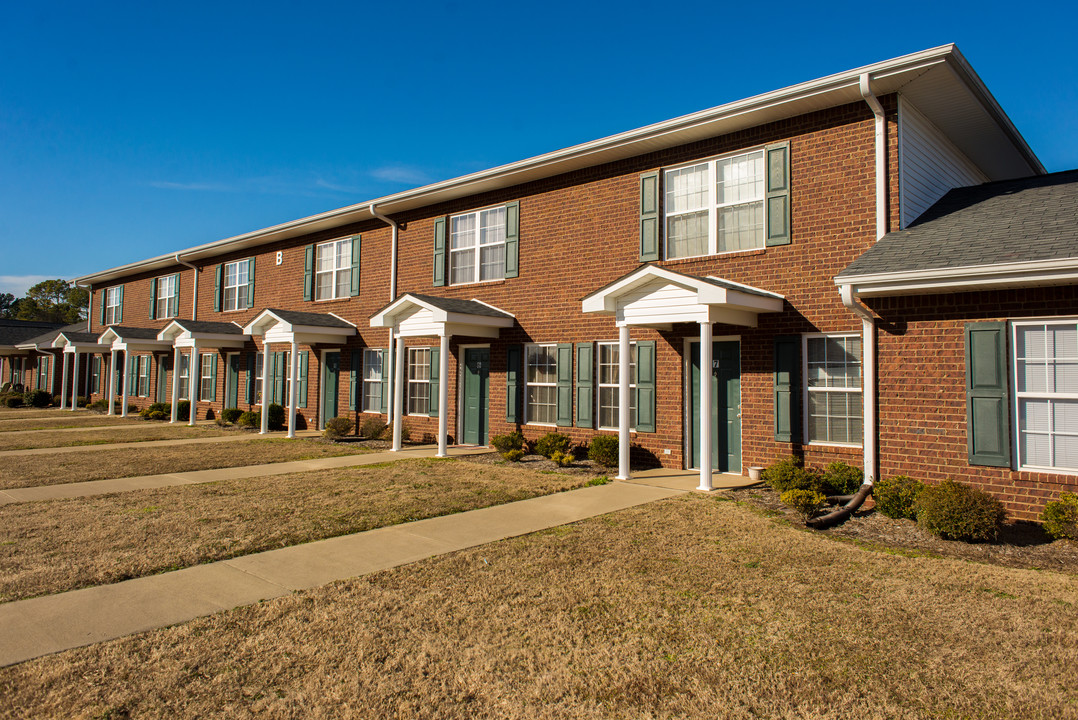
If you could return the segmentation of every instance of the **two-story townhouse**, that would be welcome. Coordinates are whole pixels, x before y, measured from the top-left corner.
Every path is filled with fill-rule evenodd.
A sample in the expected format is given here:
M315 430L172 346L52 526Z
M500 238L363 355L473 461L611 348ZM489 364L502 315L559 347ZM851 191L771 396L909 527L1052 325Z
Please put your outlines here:
M966 428L947 407L947 436L933 434L941 416L925 405L917 418L923 458L945 449L949 463L911 461L903 393L920 346L911 349L899 311L885 318L857 284L839 283L885 236L889 245L952 188L1043 174L1043 167L956 48L947 46L871 65L519 162L79 278L92 289L91 327L108 353L94 356L94 391L107 390L111 367L115 394L145 402L190 397L198 418L227 407L287 404L291 426L320 424L334 415L376 413L430 441L486 444L491 435L521 428L531 440L555 429L582 443L605 431L621 438L619 477L628 477L632 463L696 469L706 490L714 472L740 473L792 453L815 465L841 459L863 465L869 477L903 470L926 478L943 470L986 484L977 459L952 448ZM1066 474L1047 473L1028 480L1018 468L992 475L989 484L1031 482L1045 493L1069 486ZM178 274L176 305L146 312L162 299L163 278ZM953 369L966 367L961 336L940 345ZM1042 301L1013 304L1007 313L1054 314ZM1031 506L1002 491L1014 511L1031 512ZM948 399L967 396L961 386L945 388Z
M36 339L44 333L56 332L63 327L62 323L8 319L0 319L0 385L20 386L27 390L39 389L53 392L60 375L55 362L53 353L39 350Z

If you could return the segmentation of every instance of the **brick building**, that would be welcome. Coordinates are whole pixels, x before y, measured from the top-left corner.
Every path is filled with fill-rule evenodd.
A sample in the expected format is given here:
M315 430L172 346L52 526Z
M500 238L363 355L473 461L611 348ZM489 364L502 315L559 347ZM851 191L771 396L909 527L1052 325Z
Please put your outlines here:
M66 352L83 357L94 396L120 400L111 411L189 397L199 419L228 407L256 409L275 401L289 407L289 428L319 426L336 415L402 417L414 440L487 444L489 436L520 428L530 440L556 429L583 443L600 432L621 437L621 477L637 464L699 469L701 487L710 487L712 472L740 473L794 453L813 465L840 459L866 467L869 476L907 472L930 481L951 475L989 487L1021 515L1035 512L1046 496L1071 487L1078 462L1036 469L1010 449L1027 440L1010 421L988 465L979 441L967 440L966 406L979 418L978 388L966 391L968 322L1073 314L1074 285L1011 284L1004 294L959 285L902 289L866 284L891 262L872 251L913 243L930 254L938 237L916 235L953 189L1044 176L1043 166L956 48L946 46L857 69L511 164L78 278L92 290L88 337L71 340ZM956 248L977 243L977 231L964 224ZM1055 244L1064 257L1075 255L1073 234ZM996 409L1016 408L1012 397L999 395Z

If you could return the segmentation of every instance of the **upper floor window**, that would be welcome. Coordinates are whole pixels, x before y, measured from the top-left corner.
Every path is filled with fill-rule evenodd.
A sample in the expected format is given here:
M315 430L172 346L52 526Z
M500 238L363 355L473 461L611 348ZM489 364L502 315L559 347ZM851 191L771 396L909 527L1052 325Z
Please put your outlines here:
M247 295L249 280L249 264L247 259L224 264L224 278L222 304L222 311L231 311L248 308Z
M122 321L123 286L109 287L105 290L104 301L104 313L103 324L108 325L112 325L117 324Z
M450 218L450 284L460 284L501 279L505 277L506 207L501 206Z
M861 445L863 433L863 407L861 389L861 340L859 336L805 336L805 349L806 400L805 405L807 436L808 442L849 445Z
M179 274L156 278L155 313L153 319L171 318L178 316L178 288Z
M1078 471L1078 324L1073 320L1057 322L1014 323L1014 359L1017 449L1018 467Z
M316 245L315 300L323 300L345 298L350 296L352 265L352 238L346 238Z
M557 419L557 345L527 345L525 381L526 385L526 422L531 423L554 425Z

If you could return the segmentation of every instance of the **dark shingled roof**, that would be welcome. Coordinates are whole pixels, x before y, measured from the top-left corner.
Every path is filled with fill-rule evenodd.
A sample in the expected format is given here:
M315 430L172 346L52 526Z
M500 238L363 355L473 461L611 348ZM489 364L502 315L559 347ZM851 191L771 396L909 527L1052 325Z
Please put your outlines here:
M81 331L79 332L64 330L63 334L70 342L84 344L97 344L100 334Z
M6 319L0 319L0 346L14 346L40 335L48 330L63 328L63 323L56 323L32 321L25 321Z
M137 340L156 340L159 332L159 330L152 328L147 328L120 326L109 326L108 329L110 329L120 338L124 341Z
M40 334L18 344L27 345L32 343L39 346L44 345L49 347L61 332L72 332L83 331L86 326L86 322L81 322L52 329L47 332Z
M327 313L314 313L268 308L267 310L282 320L294 325L299 325L323 327L354 328L354 326L343 320Z
M1072 258L1078 258L1078 170L952 189L906 229L889 233L840 273L839 279L853 276Z
M177 319L172 321L187 331L194 333L219 334L231 334L242 335L242 328L233 323L229 322L198 321L183 319Z
M476 301L408 293L409 296L428 303L448 312L502 318L511 318L512 316L507 313L488 306Z

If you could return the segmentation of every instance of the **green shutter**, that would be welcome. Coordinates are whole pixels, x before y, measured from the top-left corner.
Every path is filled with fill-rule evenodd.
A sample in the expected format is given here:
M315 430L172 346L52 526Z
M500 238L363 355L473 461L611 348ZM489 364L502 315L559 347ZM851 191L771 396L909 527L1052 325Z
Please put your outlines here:
M358 410L357 384L359 373L359 364L361 355L361 351L357 350L351 350L351 360L349 374L349 410L354 412Z
M440 348L430 347L429 394L429 415L433 417L439 415L439 396L440 370Z
M576 343L577 364L576 369L576 393L577 397L576 414L576 426L591 429L594 425L594 347L592 342Z
M780 442L793 442L798 435L798 414L794 409L800 366L800 358L801 338L797 336L775 336L773 346L773 391L774 439Z
M1009 394L1007 351L1007 324L1003 322L976 322L965 325L967 424L967 436L969 463L975 465L1010 467L1011 459L1008 398Z
M303 286L303 301L312 301L314 296L314 269L315 247L313 244L306 246L305 253L304 275Z
M247 298L246 307L249 309L254 307L255 260L255 258L253 257L248 260L248 271Z
M106 316L107 288L98 292L100 300L100 326L105 327Z
M573 347L571 343L559 343L557 347L557 375L556 398L556 425L561 426L571 426L573 419L572 409Z
M211 360L211 384L209 402L216 402L216 395L218 371L218 354L216 351L210 354Z
M270 402L277 404L285 404L282 397L284 392L284 379L283 368L284 360L282 351L272 353L271 383Z
M387 367L389 353L388 350L379 350L381 361L381 381L380 386L381 404L379 410L382 413L388 413L388 408L389 396L392 391L392 380L394 369Z
M643 262L659 260L659 173L655 171L640 175L640 217L639 260Z
M352 237L352 250L350 280L350 296L353 297L359 296L360 292L360 270L361 248L361 235L356 235Z
M767 171L767 182L765 198L766 217L765 222L766 234L765 245L770 246L786 245L791 243L790 216L790 183L789 142L768 146L765 150L765 160Z
M255 387L254 382L255 378L256 356L254 353L249 353L247 356L246 391L247 403L251 405L255 404Z
M507 388L506 401L506 419L508 423L521 424L520 376L522 361L522 346L516 344L506 346L506 384Z
M519 271L519 202L515 201L505 205L506 213L505 260L504 277L509 278L518 277Z
M137 396L137 372L139 356L131 356L124 352L124 360L126 364L127 376L128 397Z
M302 408L307 408L308 382L309 356L309 351L303 351L299 354L298 373L298 390L297 407Z
M656 432L656 345L655 341L636 342L637 352L637 377L636 388L637 410L636 431L641 432Z
M445 285L446 256L446 231L447 217L436 218L434 225L433 281L434 286L439 287Z
M222 304L221 300L222 296L223 274L223 264L217 264L215 271L215 283L213 299L213 312L220 312Z
M150 287L149 319L153 320L156 319L156 305L158 285L158 280L155 278L151 280Z
M177 272L174 276L173 294L168 303L169 317L176 317L179 315L178 310L180 286L181 274Z
M124 286L120 284L118 291L118 300L119 304L118 309L116 323L121 325L123 321L123 306Z

